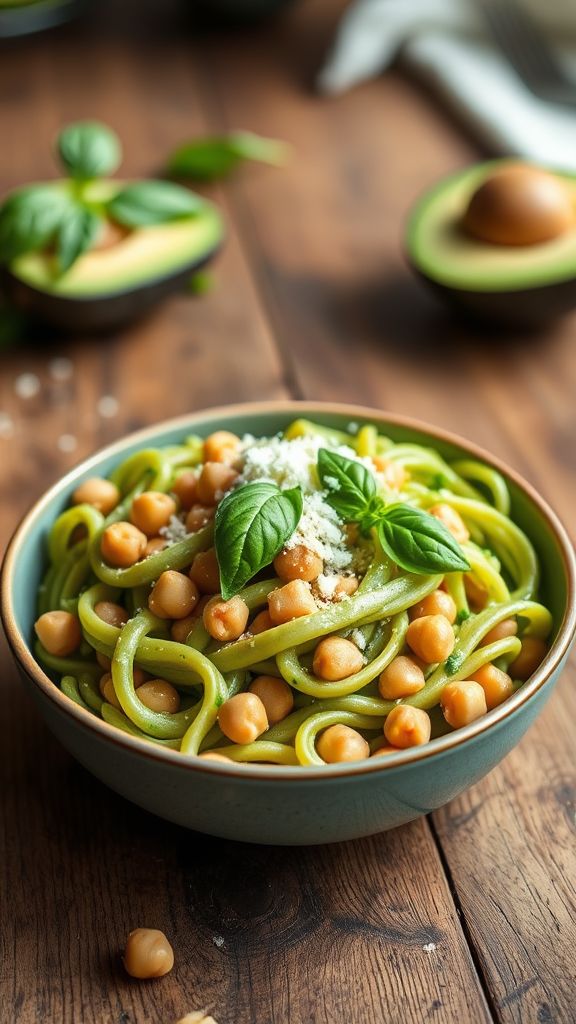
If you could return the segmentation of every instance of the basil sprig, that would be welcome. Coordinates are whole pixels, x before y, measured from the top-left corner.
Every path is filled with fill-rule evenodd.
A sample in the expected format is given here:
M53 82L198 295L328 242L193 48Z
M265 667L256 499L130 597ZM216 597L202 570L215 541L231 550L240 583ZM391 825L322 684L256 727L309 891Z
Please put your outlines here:
M115 172L121 160L121 145L115 133L105 125L96 122L84 121L72 124L63 129L57 140L56 151L70 180L25 187L11 194L0 207L0 264L8 264L25 253L50 249L55 252L54 273L66 273L81 255L92 248L99 235L103 219L108 217L129 228L135 228L172 222L181 218L195 216L202 208L205 201L187 189L168 181L140 181L121 187L108 201L96 196L90 185L95 179Z
M298 525L302 512L302 493L299 487L283 491L274 484L263 482L246 483L228 494L218 505L215 520L215 548L220 571L221 594L225 600L237 594L256 573L271 563Z
M403 503L386 505L376 492L376 482L372 473L362 464L327 449L321 449L318 454L318 473L322 484L328 492L327 501L346 521L358 523L363 533L375 526L382 547L392 560L407 571L421 574L466 570L470 568L457 541L440 521L422 510Z
M120 165L122 153L118 136L106 125L93 121L85 121L70 124L59 135L57 141L57 152L61 162L72 179L79 181L85 181L114 173Z
M29 251L46 247L52 242L64 218L68 215L73 204L71 197L58 188L48 185L40 185L27 187L9 195L0 209L0 262L7 263Z
M226 136L200 139L183 144L170 156L168 164L168 172L176 177L207 181L216 180L227 176L243 161L256 161L278 166L284 163L289 149L286 143L277 140L265 138L251 132L237 131Z
M185 188L174 183L157 180L147 180L130 184L118 192L108 205L108 212L115 221L129 228L154 225L170 222L197 214L204 205L203 200L197 195Z
M61 273L67 272L80 255L91 248L99 234L102 224L101 218L93 211L76 203L63 217L58 228L56 243L56 250L59 268Z

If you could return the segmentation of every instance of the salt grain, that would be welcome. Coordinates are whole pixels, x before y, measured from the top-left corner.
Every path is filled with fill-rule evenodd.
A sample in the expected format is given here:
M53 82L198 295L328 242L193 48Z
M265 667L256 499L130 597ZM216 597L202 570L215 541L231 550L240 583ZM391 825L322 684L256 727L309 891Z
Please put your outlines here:
M0 412L0 438L7 439L11 438L14 434L14 422L8 413Z
M437 947L435 943L431 942L422 947L425 952L429 953L435 951Z
M17 396L22 399L29 399L34 397L40 392L40 380L36 374L32 373L22 373L15 379L14 386L14 390Z
M217 935L212 936L212 940L214 944L217 948L221 948L224 944L225 941L223 936Z
M119 401L112 395L104 395L99 400L97 406L97 410L100 416L104 418L112 418L116 416L119 410Z
M57 441L57 446L60 451L66 453L73 452L77 448L78 442L76 436L69 434L62 434Z
M53 379L62 382L70 379L73 374L73 361L66 357L57 357L50 361L49 366L49 372Z

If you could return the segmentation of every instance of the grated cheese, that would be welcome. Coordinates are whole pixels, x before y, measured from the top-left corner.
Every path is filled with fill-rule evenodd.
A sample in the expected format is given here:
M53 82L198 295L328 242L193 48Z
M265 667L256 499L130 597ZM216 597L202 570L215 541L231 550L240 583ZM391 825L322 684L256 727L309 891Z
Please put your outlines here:
M158 533L166 539L169 545L184 539L190 535L186 528L184 523L180 517L176 515L172 515L167 526L161 527Z
M364 651L366 647L366 639L364 635L360 629L354 629L350 634L350 639L356 646L360 651Z
M263 481L277 484L282 490L299 486L302 490L304 499L302 516L297 528L285 545L287 550L301 544L323 559L325 572L318 587L321 598L329 599L329 591L332 586L331 597L338 580L328 582L331 574L338 573L352 565L353 557L343 526L343 522L326 500L327 492L320 489L316 468L319 449L328 447L345 457L362 463L373 469L370 459L358 457L355 451L347 445L333 446L324 438L317 435L305 436L288 440L279 435L273 438L259 439L247 434L242 441L242 469L236 485L254 481Z

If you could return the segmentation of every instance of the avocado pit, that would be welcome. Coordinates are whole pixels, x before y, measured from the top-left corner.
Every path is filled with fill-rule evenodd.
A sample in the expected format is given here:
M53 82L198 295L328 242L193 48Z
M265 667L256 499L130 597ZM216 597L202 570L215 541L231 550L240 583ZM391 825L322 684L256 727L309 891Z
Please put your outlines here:
M473 238L498 245L519 246L538 244L558 237L573 225L574 213L572 199L567 188L557 176L532 166L519 164L506 166L497 170L486 178L473 194L465 212L462 223L464 228Z

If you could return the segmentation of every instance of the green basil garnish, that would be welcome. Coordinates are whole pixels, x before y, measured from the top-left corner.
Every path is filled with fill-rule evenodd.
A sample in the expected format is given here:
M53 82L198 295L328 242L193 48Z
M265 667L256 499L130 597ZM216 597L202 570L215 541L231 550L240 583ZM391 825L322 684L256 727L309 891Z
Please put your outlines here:
M418 508L400 503L385 508L377 525L378 535L383 548L395 562L407 571L417 573L464 571L470 568L457 541L447 529L438 519Z
M363 533L376 526L381 546L396 563L407 571L422 574L466 570L470 568L457 541L439 520L420 509L401 503L386 506L378 495L374 475L360 463L327 449L319 449L317 466L320 480L328 492L326 500L345 521L358 523Z
M8 197L0 209L0 262L7 263L29 251L43 248L52 242L56 233L72 205L71 200L67 194L59 189L48 185L39 185L19 190Z
M108 206L108 212L113 219L124 226L131 228L161 224L197 214L205 203L200 197L179 185L157 180L147 180L130 184L116 194Z
M114 173L120 164L122 154L120 142L116 134L104 124L92 121L74 123L66 127L60 134L57 141L57 149L59 157L68 174L75 180L84 181Z
M323 447L318 453L317 467L321 483L328 490L327 501L341 517L348 521L360 522L366 513L371 500L376 494L376 482L373 474L364 466L356 460L350 459Z
M262 137L250 132L235 132L226 136L200 139L192 141L181 146L169 157L168 172L177 177L208 181L225 177L231 173L239 163L249 160L281 166L285 161L289 146L280 141Z
M218 506L215 519L215 548L220 571L221 594L226 601L242 589L256 573L271 563L298 525L302 512L302 493L299 487L282 491L275 484L262 482L246 483L228 494Z
M59 227L57 235L56 249L59 268L61 273L67 272L80 255L90 249L97 237L102 223L100 217L92 211L80 205L76 205L65 215Z

